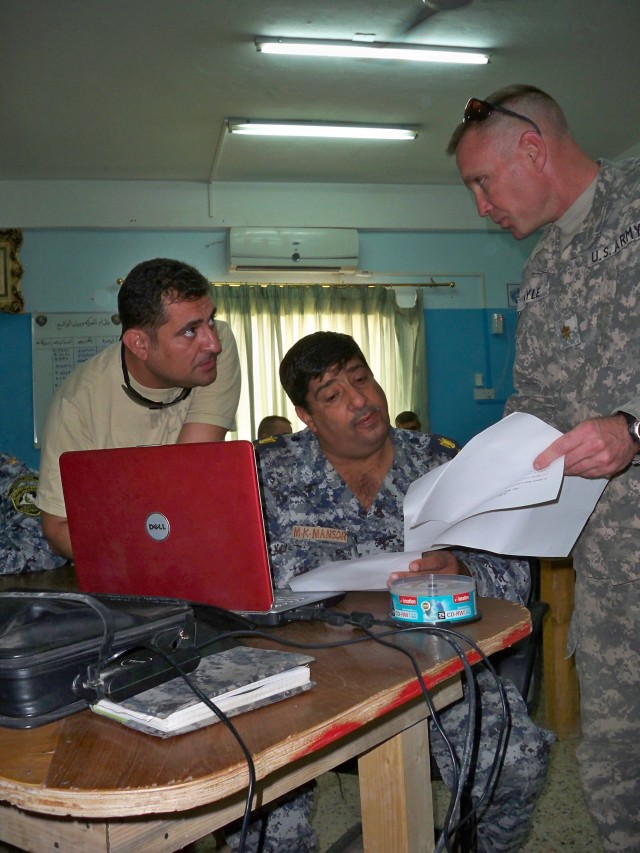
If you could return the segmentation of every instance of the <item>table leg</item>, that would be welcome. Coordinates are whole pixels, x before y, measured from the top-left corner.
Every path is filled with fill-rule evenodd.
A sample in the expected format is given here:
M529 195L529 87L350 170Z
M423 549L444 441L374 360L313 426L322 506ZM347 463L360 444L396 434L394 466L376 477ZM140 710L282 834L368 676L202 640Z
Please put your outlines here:
M579 688L574 656L565 660L567 639L574 606L575 573L571 559L540 559L541 579L541 599L549 604L550 611L545 620L543 631L544 682L546 721L547 725L556 732L558 739L562 740L580 737Z
M387 853L392 850L396 853L423 853L434 849L434 833L428 734L428 720L423 720L360 757L359 762L359 775L364 849L369 853Z

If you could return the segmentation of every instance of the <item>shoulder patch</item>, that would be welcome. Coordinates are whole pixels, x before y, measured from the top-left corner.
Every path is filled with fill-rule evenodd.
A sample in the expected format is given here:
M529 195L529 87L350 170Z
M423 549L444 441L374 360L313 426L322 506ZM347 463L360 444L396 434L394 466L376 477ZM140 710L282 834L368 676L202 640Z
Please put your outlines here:
M282 435L278 434L254 441L254 447L256 452L260 453L271 448L284 447L286 443Z
M25 475L17 478L9 488L8 495L12 505L15 510L25 515L32 516L40 516L40 511L35 502L38 483L38 479L37 475Z

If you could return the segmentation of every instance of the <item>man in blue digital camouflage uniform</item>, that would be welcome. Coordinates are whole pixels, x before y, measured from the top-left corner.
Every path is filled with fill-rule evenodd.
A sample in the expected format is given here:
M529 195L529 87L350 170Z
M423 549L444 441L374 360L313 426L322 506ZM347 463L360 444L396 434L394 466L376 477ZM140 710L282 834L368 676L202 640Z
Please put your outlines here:
M47 570L59 567L64 564L65 558L54 553L48 545L42 531L40 519L40 511L35 503L39 475L18 459L9 455L0 453L0 575Z
M451 458L458 448L449 438L390 428L386 396L373 377L359 346L347 335L320 331L298 341L284 357L280 370L281 382L307 429L297 433L269 439L258 445L258 457L263 486L271 559L277 587L285 587L292 576L331 560L348 559L384 551L403 551L403 500L411 481ZM490 853L518 850L527 834L536 799L545 780L551 735L537 728L528 717L526 706L512 684L506 684L512 723L506 759L489 805L481 814L478 825L478 850ZM398 575L424 571L473 575L480 595L507 598L524 604L530 591L528 563L473 551L440 551L430 552ZM310 810L311 796L308 792L284 807L273 810L268 820L266 851L314 851L314 840L305 824L305 809ZM498 692L480 672L478 679L483 695L482 734L474 781L474 794L484 786L493 757L499 713ZM458 750L462 749L466 719L465 703L460 702L441 714L446 731ZM445 781L451 786L451 769L444 742L432 728L432 750ZM300 836L289 848L278 839L290 819Z
M582 739L577 751L581 781L588 807L606 851L640 851L640 517L640 321L640 158L614 163L593 160L574 142L560 106L547 94L532 86L517 85L504 88L482 101L472 97L449 145L465 183L473 192L480 216L489 216L518 240L547 225L525 268L520 300L514 383L518 393L507 402L506 413L518 410L532 413L564 432L533 464L540 469L564 455L564 474L610 480L573 552L576 575L575 604L568 653L575 651L580 684Z

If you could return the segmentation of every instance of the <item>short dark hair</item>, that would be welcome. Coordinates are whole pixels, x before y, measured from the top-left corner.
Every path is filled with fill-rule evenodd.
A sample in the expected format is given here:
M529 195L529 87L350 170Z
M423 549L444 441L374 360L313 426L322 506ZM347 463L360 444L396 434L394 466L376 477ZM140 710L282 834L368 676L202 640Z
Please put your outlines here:
M152 333L166 321L165 310L165 303L181 300L197 300L210 293L209 282L197 269L181 261L163 258L157 258L139 263L127 275L118 292L118 309L123 331L132 328L140 328Z
M416 422L420 423L418 416L414 411L407 410L398 414L395 419L396 425L399 425L416 421Z
M366 359L360 348L351 336L342 333L330 332L317 332L306 336L295 343L284 356L279 369L280 381L289 398L294 405L307 409L307 396L310 381L321 377L330 368L336 366L340 369L354 358L358 358L368 367Z
M558 129L567 130L566 120L560 107L552 97L542 90L532 85L526 84L514 84L498 89L482 100L494 105L504 105L509 104L513 107L518 106L525 115L528 106L535 107L542 104L550 114ZM482 126L485 122L461 122L454 130L446 150L448 155L454 155L462 139L472 127L478 128ZM500 119L501 114L497 112L490 117L493 121L494 115Z
M292 426L291 421L284 416L276 415L268 415L263 418L258 425L257 438L260 439L275 435L279 424L285 423L290 427Z

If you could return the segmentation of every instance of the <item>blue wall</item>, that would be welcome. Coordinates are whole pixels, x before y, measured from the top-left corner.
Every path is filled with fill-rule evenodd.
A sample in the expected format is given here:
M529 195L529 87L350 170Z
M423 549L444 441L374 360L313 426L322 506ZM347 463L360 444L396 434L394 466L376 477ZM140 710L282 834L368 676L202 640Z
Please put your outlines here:
M463 444L479 432L500 419L506 399L513 390L512 380L513 346L517 313L515 309L497 305L493 309L431 310L425 311L427 350L430 426L432 431L448 435ZM483 374L485 387L495 389L495 400L474 400L475 375L478 371ZM504 316L504 333L500 336L491 335L491 315L497 311Z
M430 398L430 429L447 434L463 443L500 417L505 399L510 390L515 310L507 308L506 284L518 281L523 264L535 241L516 242L509 234L478 232L443 233L429 232L369 232L360 232L361 267L395 282L432 275L452 277L459 282L454 292L445 288L424 292ZM177 257L195 265L211 279L226 280L226 231L150 231L29 229L24 232L21 260L24 270L22 282L27 312L48 311L114 312L118 283L137 262L155 256ZM37 469L40 453L33 446L33 417L31 367L30 319L29 315L0 315L0 341L3 345L0 366L0 451L12 453ZM474 374L483 373L486 387L496 387L496 401L473 400ZM490 335L491 313L498 311L505 316L505 333L501 336Z
M2 357L0 367L0 452L15 455L33 467L39 467L39 452L33 448L33 412L31 370L31 350L30 315L24 314L14 315L0 313L0 337Z

